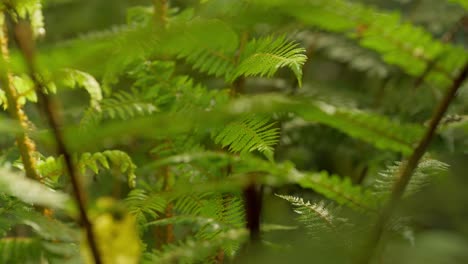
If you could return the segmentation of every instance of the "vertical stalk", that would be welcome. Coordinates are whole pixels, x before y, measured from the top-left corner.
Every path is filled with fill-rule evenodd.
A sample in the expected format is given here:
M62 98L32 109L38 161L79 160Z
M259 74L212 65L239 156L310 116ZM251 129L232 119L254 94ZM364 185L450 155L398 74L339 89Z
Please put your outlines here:
M18 146L26 174L28 177L42 181L41 177L38 173L36 167L36 160L34 156L36 149L35 144L28 136L27 131L30 130L28 118L18 100L19 98L17 91L14 86L12 73L8 69L9 58L8 37L8 30L6 26L4 12L0 12L0 44L1 54L0 63L4 66L0 71L0 81L6 96L9 110L11 116L18 121L23 131L18 133L16 136L16 142Z
M374 255L384 230L385 226L396 208L411 178L413 173L422 157L426 151L442 118L459 89L468 76L468 63L465 65L457 77L453 80L452 84L446 92L443 99L436 108L426 131L423 137L418 144L409 158L403 164L399 172L389 200L382 210L372 231L367 245L364 249L364 251L358 258L357 263L370 263Z
M61 124L61 119L58 113L57 103L53 98L49 98L44 92L46 87L36 68L35 53L35 44L31 27L29 23L25 21L19 21L15 26L15 33L18 45L27 65L30 76L35 86L35 90L38 96L39 101L43 106L44 113L51 129L56 142L58 154L63 155L65 163L65 169L69 175L73 191L73 195L79 209L80 223L84 228L88 242L95 264L103 264L102 259L99 253L97 240L93 232L93 227L86 210L86 200L84 191L79 180L78 174L70 153L66 145L64 136L60 128Z

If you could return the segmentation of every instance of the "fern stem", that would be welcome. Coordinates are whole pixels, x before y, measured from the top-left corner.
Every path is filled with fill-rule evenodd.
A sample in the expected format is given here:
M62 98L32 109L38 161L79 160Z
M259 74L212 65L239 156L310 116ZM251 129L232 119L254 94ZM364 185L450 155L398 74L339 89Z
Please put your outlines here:
M20 151L21 158L23 162L24 168L27 176L42 182L42 177L38 174L36 166L36 160L34 156L36 149L34 141L30 139L26 132L29 130L29 121L27 116L22 108L21 104L18 101L19 96L13 84L13 74L5 68L0 71L0 80L7 99L9 112L12 117L18 121L23 131L18 133L16 136L16 142ZM5 15L2 11L0 15L0 28L1 26L0 34L1 56L1 61L3 65L7 65L9 61L8 36L8 30L5 23Z
M35 62L35 45L30 24L25 21L21 21L15 24L15 33L19 48L24 58L28 68L29 74L35 86L35 90L38 96L39 101L43 104L44 113L51 129L56 142L57 151L59 155L63 155L65 163L65 168L69 176L73 190L73 194L79 210L80 219L80 223L85 229L88 242L95 264L103 264L98 248L97 240L93 232L93 227L86 210L86 203L85 194L80 182L78 176L71 154L66 145L64 136L60 128L61 121L58 114L57 102L47 96L44 92L46 87L36 69Z
M459 75L453 80L452 84L447 91L444 97L435 110L425 134L413 151L412 155L403 164L399 172L390 197L388 201L382 210L371 233L370 238L364 252L359 258L357 263L370 263L375 253L375 250L380 241L385 226L395 210L410 180L412 175L418 164L428 147L442 118L459 89L468 76L468 63L466 63Z
M259 190L259 186L252 181L244 190L244 194L246 206L246 222L247 228L250 233L250 239L252 242L256 242L260 241L260 219L262 203L261 194L261 190Z

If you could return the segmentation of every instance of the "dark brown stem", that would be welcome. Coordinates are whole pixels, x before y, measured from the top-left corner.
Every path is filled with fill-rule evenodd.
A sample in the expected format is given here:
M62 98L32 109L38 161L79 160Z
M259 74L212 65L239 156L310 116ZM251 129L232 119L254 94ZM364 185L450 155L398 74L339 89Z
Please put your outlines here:
M262 202L261 191L256 184L252 181L244 190L244 197L246 205L246 219L247 221L246 226L250 233L250 239L252 242L256 242L260 241L260 221Z
M0 60L4 67L0 72L0 80L7 99L8 107L11 116L18 121L23 131L18 133L16 136L16 142L18 146L26 174L29 178L33 178L42 182L42 178L37 171L36 161L34 154L36 150L35 144L28 136L27 131L30 130L28 118L18 100L19 96L13 84L13 76L7 68L10 58L9 59L8 38L8 31L6 26L4 13L1 13L0 22L1 31L0 34L1 56Z
M420 160L426 151L444 114L447 110L451 102L455 97L458 90L466 79L468 75L468 62L453 81L442 100L435 110L428 127L423 137L420 141L410 157L403 164L400 169L389 200L384 207L378 218L366 247L357 262L358 263L370 263L373 257L375 250L379 243L386 224L392 215L408 184L414 171L416 168Z
M43 106L44 113L55 138L58 155L63 155L65 163L65 168L69 176L73 190L73 195L78 206L80 219L80 223L85 229L87 238L94 260L94 264L102 264L102 260L98 248L97 240L93 232L93 227L86 210L86 200L84 191L82 187L74 164L70 153L65 143L65 139L60 128L61 121L58 112L55 101L44 93L46 87L35 66L35 45L31 28L29 23L25 21L19 21L15 26L15 33L17 42L27 65L30 76L35 86L35 90L39 100Z

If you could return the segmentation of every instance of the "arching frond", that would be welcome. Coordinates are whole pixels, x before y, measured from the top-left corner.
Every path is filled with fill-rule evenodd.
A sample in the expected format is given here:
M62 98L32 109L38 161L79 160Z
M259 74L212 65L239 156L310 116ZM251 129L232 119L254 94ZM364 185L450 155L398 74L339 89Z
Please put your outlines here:
M295 75L300 86L302 85L302 66L305 62L307 58L305 54L305 49L301 47L296 43L289 41L284 37L275 38L270 36L265 38L253 40L247 44L244 51L241 56L239 63L231 79L232 80L240 76L261 76L270 77L277 72L277 70L283 67L287 67L291 69Z
M297 114L308 121L313 121L325 124L340 130L352 136L368 142L381 149L388 149L402 152L406 154L411 153L414 144L423 134L423 128L417 125L411 124L401 124L391 120L387 117L362 111L357 109L349 109L342 107L338 107L322 102L318 101L298 108Z
M83 87L87 91L90 96L90 106L93 108L99 108L99 103L102 99L102 91L100 85L95 78L91 75L85 72L73 69L62 69L57 76L58 80L57 81L61 84L70 88Z
M299 216L297 217L298 221L305 225L309 232L313 235L317 233L326 231L331 232L336 232L345 221L345 219L337 217L333 214L338 214L338 209L333 207L331 204L327 204L323 201L316 203L305 202L302 198L297 197L288 195L275 195L289 202L294 206L294 210Z
M433 179L433 177L447 170L448 168L448 164L442 162L434 159L426 158L421 161L416 168L406 189L404 195L407 196L411 195L423 189L426 185L430 184ZM392 190L394 184L398 175L400 169L403 164L402 162L395 162L395 163L387 167L384 171L380 172L373 185L376 194L385 196L389 195Z

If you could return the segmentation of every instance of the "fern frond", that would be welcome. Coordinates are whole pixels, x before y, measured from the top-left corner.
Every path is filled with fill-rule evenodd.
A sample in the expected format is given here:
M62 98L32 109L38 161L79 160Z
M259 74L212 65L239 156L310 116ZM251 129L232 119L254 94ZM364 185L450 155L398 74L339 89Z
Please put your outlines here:
M325 1L317 0L289 1L285 0L275 1L256 0L261 5L272 7L280 7L287 14L308 25L313 26L329 31L347 34L350 38L357 39L361 46L377 51L387 63L398 66L411 76L420 76L429 66L431 71L427 76L427 80L446 87L468 59L468 53L462 48L443 43L433 38L431 34L419 27L403 21L397 12L387 13L362 4L344 0L337 0Z
M356 210L371 212L375 211L380 201L376 198L374 194L368 190L363 189L361 186L353 185L349 178L342 178L336 175L329 175L327 172L323 171L318 173L305 173L300 177L298 178L297 182L301 187L313 190L338 203L338 204L345 205Z
M216 144L221 144L223 148L228 146L231 152L243 154L257 150L266 156L269 160L273 160L273 147L277 142L279 137L279 133L278 129L273 127L276 123L270 123L270 118L251 116L240 121L231 123L216 136L214 140Z
M44 250L40 240L33 238L2 238L0 241L0 263L25 264L31 264L35 263L39 260L44 256Z
M337 208L334 208L331 204L327 204L323 201L316 203L305 202L302 198L286 195L275 195L291 203L295 207L294 212L299 213L298 221L305 225L305 226L312 235L316 234L318 232L322 232L325 230L329 231L336 232L340 225L344 223L345 219L336 217L333 215L337 213Z
M411 195L419 191L432 182L433 177L439 174L448 169L448 164L442 162L437 160L427 158L420 161L412 176L410 181L407 186L404 195L407 196ZM389 195L392 190L394 184L397 176L402 165L402 162L395 162L395 164L388 166L385 171L380 172L378 177L373 185L376 194L379 195L385 196Z
M238 242L243 241L247 236L247 231L244 229L232 229L217 236L212 240L198 240L190 239L181 243L164 245L166 246L160 251L154 251L150 254L146 254L143 263L162 263L160 264L169 263L209 263L208 257L214 253L227 242L237 241Z
M42 1L38 0L20 0L18 1L13 1L16 12L20 17L20 18L24 19L28 18L30 21L33 33L35 37L43 36L45 33L44 24L44 17L42 11Z
M99 108L99 103L102 99L102 93L101 86L93 76L85 72L73 69L62 69L58 74L56 78L59 83L70 88L83 87L87 91L90 96L90 106L93 108Z
M135 173L136 167L131 158L127 153L119 150L105 150L107 151L92 153L83 153L79 156L74 157L77 163L77 168L84 176L88 169L95 174L99 174L101 168L109 170L111 167L116 169L121 173L127 176L128 185L131 189L135 187L136 176ZM42 176L56 181L61 176L65 174L63 157L61 156L57 158L51 157L38 161L38 171Z
M392 72L392 68L384 63L381 59L378 58L377 53L368 50L346 39L346 38L335 35L322 33L320 34L317 33L313 35L313 45L320 51L325 53L325 55L331 59L339 62L348 64L350 68L366 73L370 76L375 76L381 78L385 78Z
M212 19L194 19L187 23L181 23L172 27L171 31L167 33L162 44L169 52L181 58L185 58L192 66L196 70L217 76L224 76L232 71L234 67L234 54L239 44L238 36L231 28L220 20Z
M174 206L175 211L182 215L187 215L202 216L213 217L216 211L216 204L211 201L212 193L189 193L175 199Z
M126 198L124 202L130 213L136 217L138 223L143 226L151 220L149 219L157 219L158 215L164 213L168 202L164 197L156 195L148 194L145 190L139 189L133 189Z
M397 151L407 154L411 153L414 143L421 138L424 130L420 126L409 124L401 124L397 122L389 120L387 117L369 113L355 109L349 109L341 107L337 107L323 102L318 101L298 108L297 114L308 121L313 121L325 124L337 129L353 137L355 137L370 143L379 148Z
M97 108L91 108L86 111L80 123L83 128L92 125L96 125L104 118L127 120L136 116L143 116L157 111L159 109L149 100L142 97L142 95L135 91L131 92L119 91L111 97L103 99L100 103Z
M233 80L240 76L263 76L270 77L274 75L279 68L286 67L290 68L295 75L300 87L302 84L302 67L306 60L305 49L301 47L296 43L289 41L284 37L275 38L270 36L265 38L253 40L247 44L244 51L241 56L240 62L231 78Z

